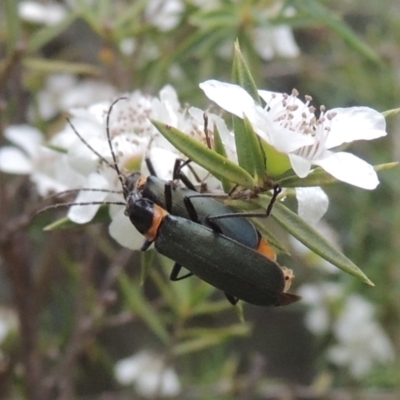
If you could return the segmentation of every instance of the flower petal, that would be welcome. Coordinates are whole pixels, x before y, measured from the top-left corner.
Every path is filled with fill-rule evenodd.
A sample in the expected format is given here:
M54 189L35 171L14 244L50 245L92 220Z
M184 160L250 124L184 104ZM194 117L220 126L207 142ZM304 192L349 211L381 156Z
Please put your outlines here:
M294 58L300 55L300 50L294 38L293 32L290 26L286 25L280 25L272 28L272 33L273 43L275 47L277 54L282 57L287 58Z
M39 130L28 125L13 125L6 128L5 131L4 136L10 141L14 144L20 147L29 155L33 158L37 155L37 150L43 140L43 136Z
M20 150L14 147L9 146L5 146L0 149L0 170L7 173L20 174L29 174L33 171L33 166L31 162L24 153Z
M323 216L326 212L328 208L329 204L329 199L325 192L319 187L297 187L296 190L296 196L298 203L298 215L311 224L316 224Z
M331 131L327 139L326 148L332 148L340 145L344 143L349 143L358 140L370 140L385 136L386 136L386 124L385 119L382 114L368 107L353 107L349 108L338 108L330 110L326 114L326 116L332 113L336 113L336 116L332 120Z
M244 89L237 85L227 83L214 80L208 80L199 85L209 99L215 102L218 106L242 119L245 114L250 121L255 121L255 116L254 112L256 105L252 97Z
M305 158L302 157L295 154L288 154L292 167L292 168L298 177L303 178L307 176L311 169L311 162Z
M72 221L79 224L83 224L91 221L96 214L100 206L101 205L95 204L89 205L81 206L77 205L70 208L68 214L68 218ZM81 191L78 195L75 201L77 203L83 203L98 202L102 201L106 198L108 194L107 192L88 191ZM85 188L102 189L107 189L108 185L107 181L100 175L96 173L90 174L85 185L84 186Z
M338 180L351 184L358 187L370 190L375 189L379 183L378 178L373 166L356 156L350 153L342 152L335 153L326 158L314 161L314 164L319 166Z

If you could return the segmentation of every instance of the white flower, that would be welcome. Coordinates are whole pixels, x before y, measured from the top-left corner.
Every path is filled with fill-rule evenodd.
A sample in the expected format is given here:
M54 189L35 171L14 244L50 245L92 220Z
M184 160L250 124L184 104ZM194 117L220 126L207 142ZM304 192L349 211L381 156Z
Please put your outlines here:
M373 305L360 296L356 295L352 295L347 300L344 308L334 326L334 334L338 343L329 350L328 357L334 363L340 365L347 365L352 375L358 379L369 373L376 363L385 363L394 361L394 349L388 337L381 327L375 319L375 311Z
M59 23L64 19L67 14L67 12L63 5L53 2L47 4L43 4L36 1L22 1L18 3L18 12L21 19L29 22L34 23L48 25L55 25Z
M321 114L317 120L314 108L308 105L312 98L306 97L306 104L299 100L297 91L293 91L292 96L260 90L259 94L266 103L265 109L255 103L249 94L239 86L213 80L200 84L206 95L223 109L241 118L245 116L249 119L258 135L280 152L288 155L294 172L303 179L310 173L312 165L318 165L338 180L366 189L374 189L379 182L373 167L361 159L347 152L331 152L331 148L357 140L372 140L386 135L384 117L375 110L365 107L339 108L333 109L327 112L321 106Z
M59 192L70 188L82 182L82 178L68 166L65 154L48 148L44 147L44 138L40 131L27 125L16 125L5 128L5 136L10 142L14 143L17 147L5 146L0 149L0 169L4 172L16 174L29 174L32 182L34 182L40 195L45 196L53 192ZM59 138L55 137L51 140L51 144L56 145L60 142Z
M295 10L291 7L287 7L282 11L282 1L276 1L274 2L261 2L259 7L256 6L252 8L251 12L258 15L252 21L254 28L247 29L247 33L252 41L255 49L263 60L269 61L276 56L286 58L295 58L300 54L300 50L296 43L291 27L285 24L275 25L270 21L282 14L286 17L294 16ZM212 11L217 12L224 8L222 2L217 0L192 0L193 3L203 11ZM233 47L231 41L227 40L220 45L217 51L220 56L227 59L232 57L232 53ZM238 13L237 16L243 19L243 13ZM242 22L237 19L238 26Z
M293 91L291 96L264 91L259 91L260 95L266 103L266 106L274 116L276 122L301 132L306 136L313 138L313 143L288 153L294 171L300 178L307 177L313 164L319 166L338 180L366 189L374 189L379 183L376 173L371 165L351 153L330 151L332 148L358 140L371 140L387 135L385 130L386 124L383 115L372 109L367 107L336 108L326 112L323 106L318 120L314 113L315 109L309 106L311 98L306 95L306 103L299 101L297 91Z
M267 21L277 16L281 12L282 2L279 1L274 4L261 10L261 14L259 20L263 21L263 25L255 28L253 32L254 42L254 47L262 58L267 61L272 59L276 55L285 58L295 58L300 54L300 50L294 38L292 29L287 25L270 25ZM294 15L295 11L293 8L289 7L284 10L283 15L288 17Z
M275 55L285 58L295 58L300 54L300 50L294 38L293 33L290 27L286 25L281 25L281 26L266 28L261 27L257 28L253 31L255 48L261 57L262 58L267 61L273 59Z
M394 361L394 349L388 337L375 318L375 310L373 305L359 295L351 295L346 299L344 289L340 284L326 283L315 285L303 285L298 291L303 298L303 302L310 307L305 317L305 324L312 333L320 335L332 331L336 343L328 349L327 356L330 361L341 366L347 366L352 375L356 378L360 378L368 374L377 363L385 363Z
M145 11L145 15L147 19L152 25L156 27L162 31L167 31L171 30L177 26L180 21L180 16L184 9L183 1L177 0L152 0L148 2L147 7Z
M312 333L320 335L327 332L331 323L331 306L344 296L344 291L341 285L330 283L324 283L319 285L315 285L309 284L301 286L298 290L298 294L302 296L302 300L304 304L309 306L309 309L305 317L305 323L307 327Z
M142 351L131 357L121 360L116 363L114 371L117 381L124 385L135 384L136 389L139 394L145 397L152 398L159 392L160 395L166 397L178 396L181 391L181 385L175 371L170 367L166 367L161 359L156 355L147 351Z
M43 89L38 93L37 100L37 106L40 117L45 120L53 119L58 113L68 112L71 108L84 107L91 105L95 102L99 102L109 100L115 97L116 91L112 86L103 82L90 79L78 80L73 74L52 74L47 78ZM30 120L35 120L34 115L35 112L32 107L29 111Z
M199 85L209 99L215 102L223 109L240 118L247 117L258 135L277 150L283 153L289 153L313 143L312 138L275 120L276 115L267 108L264 108L257 104L249 94L244 89L237 85L213 80L208 80Z

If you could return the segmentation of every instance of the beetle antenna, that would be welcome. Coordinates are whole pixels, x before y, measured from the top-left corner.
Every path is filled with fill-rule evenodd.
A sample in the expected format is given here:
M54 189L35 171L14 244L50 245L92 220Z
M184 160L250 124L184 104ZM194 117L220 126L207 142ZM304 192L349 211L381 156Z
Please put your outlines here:
M127 204L124 202L104 202L96 201L94 202L68 202L55 204L44 207L35 213L35 217L40 214L44 212L52 209L63 208L67 208L73 206L78 206L99 205L121 205L125 206Z
M67 116L67 121L70 126L73 130L76 135L88 148L112 169L116 170L115 166L112 164L106 159L96 150L88 143L78 131L72 123L70 119Z
M124 196L126 196L128 192L128 188L126 187L125 178L123 174L121 172L118 166L114 150L112 146L111 140L110 127L110 117L113 107L121 100L127 100L127 97L120 97L113 101L114 102L110 105L109 110L107 114L106 125L106 130L107 138L109 146L112 156L114 164L114 168L118 175L119 180L121 184L123 190Z
M111 190L107 189L87 188L82 188L78 189L71 189L56 193L50 195L43 199L44 201L50 199L57 197L79 192L82 191L101 192L112 193L121 194L122 192L123 191Z

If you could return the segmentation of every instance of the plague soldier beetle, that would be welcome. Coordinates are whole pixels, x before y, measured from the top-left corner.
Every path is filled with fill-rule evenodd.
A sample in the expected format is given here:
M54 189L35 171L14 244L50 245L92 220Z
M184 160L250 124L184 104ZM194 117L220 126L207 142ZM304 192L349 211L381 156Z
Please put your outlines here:
M300 300L299 296L287 292L294 277L291 270L280 266L275 261L276 255L251 222L244 217L268 216L268 209L266 214L248 214L238 213L208 195L199 193L189 188L179 188L152 175L146 178L139 173L134 173L126 177L120 171L112 145L109 127L110 112L119 99L111 104L107 117L106 126L107 138L113 161L109 162L91 147L68 120L75 133L99 158L116 171L121 184L125 202L62 203L43 208L41 211L62 206L100 204L114 204L126 206L125 213L135 227L146 239L141 249L145 252L153 242L159 253L176 262L169 278L174 281L185 278L193 274L224 292L231 303L236 304L239 299L255 305L268 306L284 306ZM188 274L178 277L182 266L189 270ZM175 169L174 175L179 175L179 164Z

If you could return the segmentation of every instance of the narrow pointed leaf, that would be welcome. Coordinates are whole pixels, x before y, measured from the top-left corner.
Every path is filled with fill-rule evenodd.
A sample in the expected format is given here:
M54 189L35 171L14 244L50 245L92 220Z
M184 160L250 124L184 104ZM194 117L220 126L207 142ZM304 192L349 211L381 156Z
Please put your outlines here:
M183 341L175 347L174 352L176 355L180 355L202 350L207 348L229 340L233 337L239 337L248 336L251 331L251 327L245 323L241 323L236 325L232 325L226 328L216 329L187 329L185 332L186 336L192 337L195 339L190 339Z
M145 252L141 252L141 269L140 282L140 286L143 286L147 277L149 269L153 266L154 258L154 251L147 251Z
M152 120L152 122L164 137L180 151L193 161L203 167L214 175L223 177L228 180L250 189L254 188L255 183L251 175L243 169L226 158L209 149L191 137L180 131L179 130L161 122Z
M238 161L239 165L251 175L254 176L255 174L255 170L254 161L251 152L251 146L249 146L250 141L247 138L247 132L245 124L243 120L233 115L233 127L237 152Z
M282 179L278 179L277 182L280 186L285 187L303 187L322 186L339 182L338 180L326 172L322 168L318 167L311 171L308 176L304 178L300 178L296 175L292 173L291 175L286 177Z
M307 247L323 258L344 271L356 277L368 285L375 286L364 273L350 260L338 250L336 249L323 237L313 228L309 225L296 214L290 210L280 202L276 202L271 216L286 230Z
M67 62L56 60L48 60L40 58L25 58L23 61L23 65L27 68L33 71L37 71L43 73L55 73L59 72L75 74L80 74L94 76L99 76L101 73L100 69L92 65L81 63L75 63Z
M259 137L255 132L250 122L246 116L244 116L243 121L246 129L247 149L248 155L252 157L253 161L254 169L255 174L257 178L262 179L266 172L266 166L265 157L262 149L260 143Z
M214 150L219 154L225 158L227 158L227 154L220 135L216 125L215 123L213 132L214 138ZM221 182L225 193L229 193L233 186L230 182L230 181L220 176L216 176Z
M133 280L129 280L126 274L120 274L119 279L120 287L130 309L140 316L148 326L162 342L167 343L169 335L165 327L162 323L161 320L155 311L149 304L143 295L140 285L135 283Z
M376 165L374 167L375 171L380 172L388 170L393 168L397 166L398 166L399 162L390 162L392 163L388 163Z
M261 104L260 98L258 94L258 90L249 68L241 52L240 47L238 40L236 40L234 48L233 68L232 73L233 83L237 84L247 91L252 97L256 103Z
M72 221L67 217L63 217L47 225L42 230L47 231L59 230L64 229L79 228L97 223L104 223L110 221L110 216L108 210L108 206L101 206L92 220L84 224L78 224Z
M400 108L396 108L398 109L393 109L382 112L382 115L386 118L384 119L388 119L391 118L395 116L400 112Z
M44 27L32 35L30 38L28 46L28 53L35 53L63 32L75 21L76 17L75 13L69 13L63 20L56 24L47 26Z

